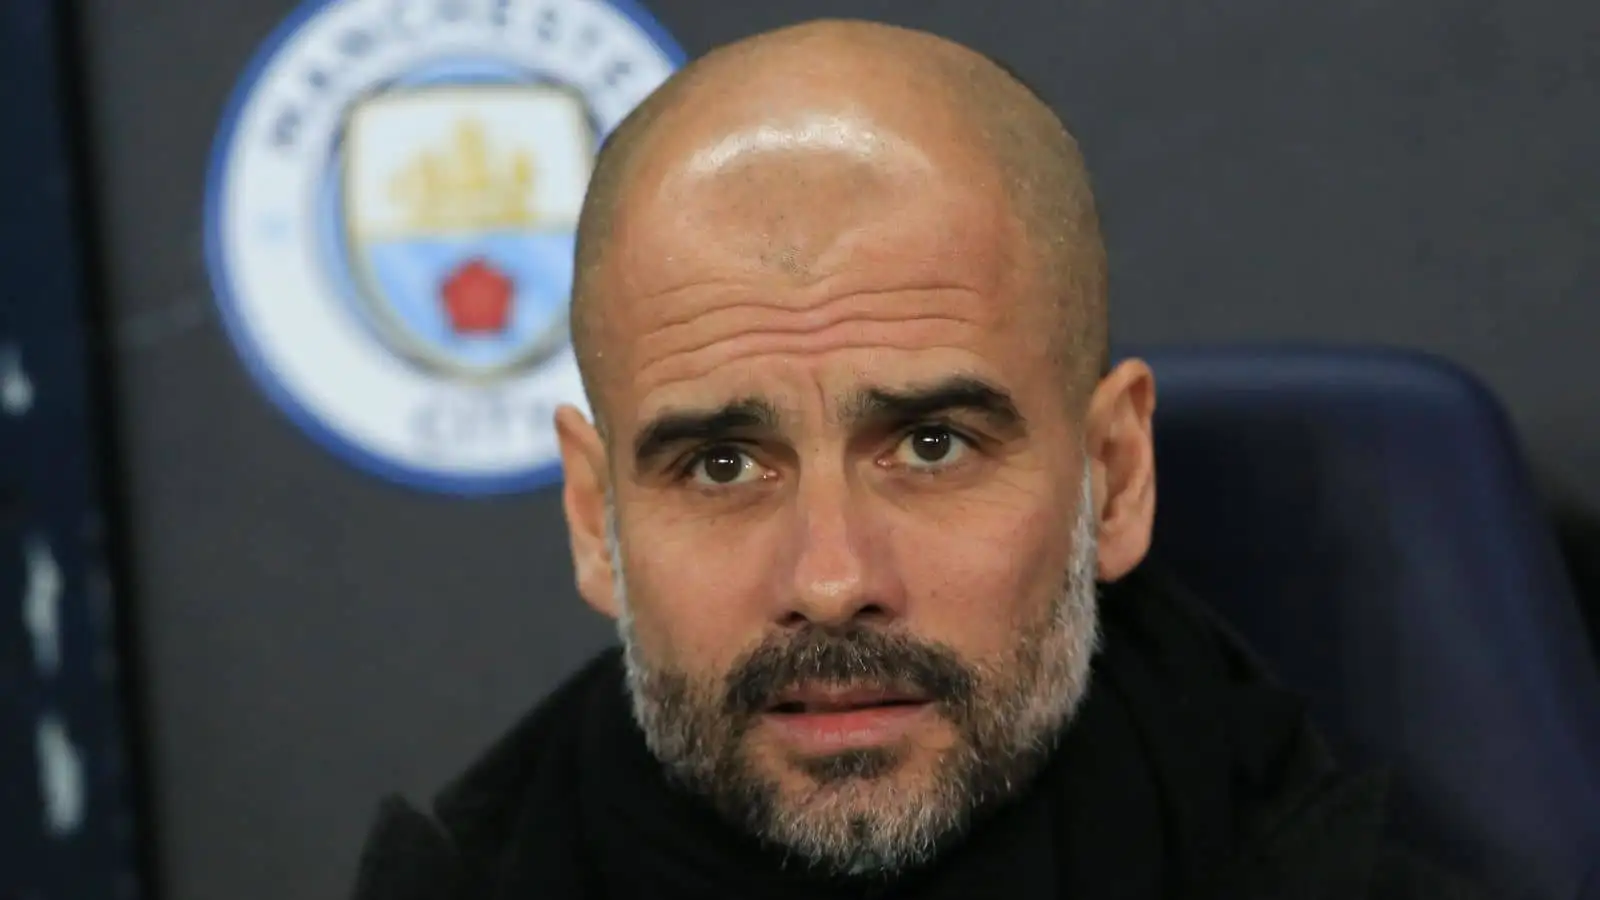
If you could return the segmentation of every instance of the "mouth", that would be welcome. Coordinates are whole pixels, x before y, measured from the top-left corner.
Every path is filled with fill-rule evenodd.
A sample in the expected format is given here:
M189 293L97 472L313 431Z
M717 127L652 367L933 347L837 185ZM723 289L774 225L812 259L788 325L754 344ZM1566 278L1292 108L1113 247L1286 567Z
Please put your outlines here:
M804 689L784 695L766 711L772 715L832 714L871 709L917 706L928 704L929 700L925 697L908 693L866 689L835 691L819 689Z
M917 693L870 687L839 688L815 686L804 686L782 694L767 708L765 718L785 740L804 753L826 754L885 746L898 740L927 715L934 705L931 698Z

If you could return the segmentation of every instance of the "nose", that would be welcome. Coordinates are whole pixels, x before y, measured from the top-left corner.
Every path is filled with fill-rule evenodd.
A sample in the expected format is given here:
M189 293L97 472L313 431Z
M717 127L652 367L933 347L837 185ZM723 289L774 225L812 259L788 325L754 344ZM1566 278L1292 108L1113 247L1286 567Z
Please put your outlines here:
M895 572L886 536L874 515L873 500L865 488L842 475L828 475L813 472L800 483L795 514L797 547L790 598L779 618L788 626L807 624L837 626L856 620L890 620L903 614L904 594Z

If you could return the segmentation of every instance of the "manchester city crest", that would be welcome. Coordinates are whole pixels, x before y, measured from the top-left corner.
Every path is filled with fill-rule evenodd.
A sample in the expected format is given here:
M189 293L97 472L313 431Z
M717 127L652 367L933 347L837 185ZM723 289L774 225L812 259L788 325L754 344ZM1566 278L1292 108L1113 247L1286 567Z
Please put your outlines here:
M560 477L552 417L558 404L585 404L567 329L575 228L599 140L683 61L681 51L647 14L622 0L315 0L295 13L268 41L239 87L220 128L207 184L206 231L208 263L227 330L254 378L279 407L321 443L367 470L413 486L464 495L534 488Z

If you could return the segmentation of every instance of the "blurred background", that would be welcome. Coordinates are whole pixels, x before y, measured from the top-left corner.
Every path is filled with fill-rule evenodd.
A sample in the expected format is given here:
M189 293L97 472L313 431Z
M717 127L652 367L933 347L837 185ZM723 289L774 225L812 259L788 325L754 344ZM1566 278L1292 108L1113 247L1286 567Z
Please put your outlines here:
M206 205L228 202L211 167L233 112L251 96L336 96L310 69L271 81L251 61L338 17L381 7L396 16L528 16L547 25L601 0L364 3L359 0L5 0L0 10L0 400L0 757L0 897L270 900L344 895L377 797L395 789L425 799L583 658L610 640L610 629L575 597L557 488L543 476L488 493L384 476L283 412L224 310ZM1600 6L1590 0L1366 0L1321 5L1253 0L768 0L645 0L647 11L616 4L667 64L770 26L827 15L868 18L931 29L1006 60L1070 120L1095 174L1112 261L1113 335L1120 345L1284 340L1378 344L1426 350L1461 364L1487 383L1510 411L1574 582L1595 591L1600 510ZM597 132L617 111L592 113Z

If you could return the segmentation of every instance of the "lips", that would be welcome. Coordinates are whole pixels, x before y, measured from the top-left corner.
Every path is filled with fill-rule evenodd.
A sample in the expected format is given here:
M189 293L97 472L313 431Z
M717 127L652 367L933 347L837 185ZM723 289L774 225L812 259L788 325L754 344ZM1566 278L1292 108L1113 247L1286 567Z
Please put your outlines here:
M924 694L880 687L808 685L782 692L767 709L764 720L782 742L801 757L825 757L845 752L887 747L902 742L913 730L928 725L933 709L932 698Z
M916 692L872 687L836 687L809 685L783 692L768 709L769 713L779 715L824 715L903 706L915 706L929 703L929 698Z

